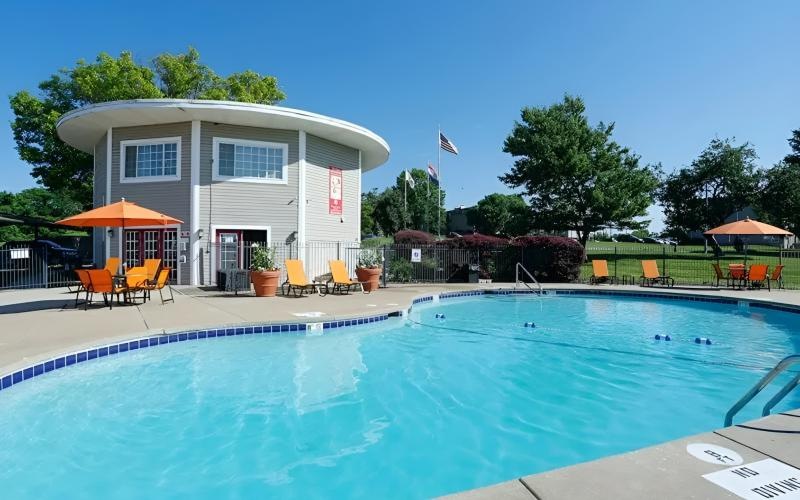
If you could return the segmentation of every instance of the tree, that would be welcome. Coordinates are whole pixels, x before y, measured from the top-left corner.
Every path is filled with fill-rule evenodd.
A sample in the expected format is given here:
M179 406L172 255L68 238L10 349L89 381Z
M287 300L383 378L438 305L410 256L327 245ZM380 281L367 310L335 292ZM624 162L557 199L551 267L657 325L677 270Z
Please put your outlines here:
M521 195L493 193L488 195L478 202L476 206L467 213L468 223L476 228L479 233L513 237L527 234L531 228L531 212Z
M770 223L787 229L796 234L800 234L800 129L793 131L793 136L789 141L792 152L779 163L765 173L764 185L760 195L759 208L765 220Z
M737 146L729 139L713 139L709 145L692 163L690 167L681 169L667 176L658 192L658 197L664 209L665 223L670 232L675 235L685 237L693 230L706 230L722 224L729 215L755 203L758 198L759 185L761 177L755 163L757 156L753 147L747 143Z
M79 59L74 68L63 68L39 85L38 96L24 90L11 96L10 103L15 117L11 125L20 158L33 166L31 173L40 185L78 201L85 209L92 205L92 157L63 143L56 134L56 122L66 112L89 104L108 101L150 98L195 98L233 100L266 104L276 104L285 98L274 77L261 75L249 70L223 78L201 63L198 52L190 47L186 54L161 54L154 59L151 67L136 62L130 52L122 52L117 58L101 52L92 64Z
M533 228L557 231L567 229L577 231L579 242L585 247L589 234L604 227L639 228L645 224L635 219L645 215L658 184L656 169L639 165L639 157L610 139L615 125L601 122L595 127L590 126L585 115L585 105L581 98L566 95L562 102L546 107L524 107L521 112L521 122L516 122L512 131L505 141L503 150L516 158L510 172L499 178L512 188L522 187L530 200Z
M380 196L378 195L377 187L367 192L361 193L361 239L370 235L376 235L380 232L380 228L375 218L375 208Z
M74 214L81 210L81 205L69 198L43 188L30 188L15 194L10 192L0 191L0 213L42 218L51 221L58 220ZM28 227L12 226L0 227L0 242L5 241L25 239L31 239L34 235L33 229ZM55 232L44 227L41 232L41 236L45 237Z
M436 233L440 221L442 230L446 225L446 214L445 209L437 210L439 193L435 185L429 183L427 173L420 169L411 169L411 175L415 182L415 189L404 185L406 181L404 172L397 177L395 185L387 188L379 194L375 202L374 218L384 235L391 235L402 229L416 229ZM445 194L442 190L442 204L444 204Z

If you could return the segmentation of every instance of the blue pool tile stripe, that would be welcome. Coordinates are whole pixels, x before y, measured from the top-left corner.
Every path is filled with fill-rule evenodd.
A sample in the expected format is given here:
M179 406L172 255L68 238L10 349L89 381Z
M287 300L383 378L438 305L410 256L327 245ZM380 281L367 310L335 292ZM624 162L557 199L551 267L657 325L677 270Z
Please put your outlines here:
M307 323L278 323L239 327L187 331L147 337L88 349L51 359L19 370L10 374L0 377L0 391L9 388L16 384L51 371L98 358L134 350L171 343L210 338L239 335L267 334L284 335L291 334L296 335L307 332ZM381 314L343 320L330 321L323 324L324 329L338 328L368 324L388 320L391 314Z

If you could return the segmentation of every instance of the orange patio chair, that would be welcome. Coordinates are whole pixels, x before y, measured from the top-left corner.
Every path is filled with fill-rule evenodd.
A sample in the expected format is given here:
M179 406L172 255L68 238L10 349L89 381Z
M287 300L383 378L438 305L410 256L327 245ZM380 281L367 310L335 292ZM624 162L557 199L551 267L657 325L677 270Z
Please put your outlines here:
M780 290L784 287L782 275L782 271L785 265L779 264L773 270L771 274L768 278L768 289L769 287L769 282L777 282L778 286L776 287Z
M609 276L608 265L607 260L601 260L597 259L592 261L593 274L590 278L590 284L598 284L603 282L612 281L613 283L613 278Z
M667 275L661 275L658 269L657 262L654 260L642 260L641 263L643 273L641 277L641 286L651 286L655 284L661 284L669 286L674 286L674 279Z
M77 310L79 298L82 291L86 293L85 302L87 302L91 287L91 282L89 276L88 270L76 269L75 272L80 284L77 289L76 294L75 303L75 307Z
M113 308L113 295L116 295L119 304L119 296L127 294L128 288L124 286L119 286L115 283L111 272L105 269L99 270L87 270L90 283L90 287L87 294L87 300L85 303L85 309L87 309L89 304L92 300L95 293L101 293L105 304L111 309Z
M309 282L304 271L302 260L298 260L286 259L285 264L287 275L287 280L281 286L282 291L285 295L292 291L296 297L300 296L305 292L315 291L322 297L327 291L327 285L321 283ZM284 286L288 287L284 292Z
M331 260L329 263L332 277L328 283L333 283L333 294L337 291L341 293L349 292L351 288L359 287L363 293L368 293L361 282L351 280L345 262L341 260Z
M144 285L148 292L148 293L154 290L158 290L159 292L162 304L170 301L174 302L174 297L171 286L169 284L170 268L162 268L159 272L156 280L149 281ZM165 287L169 292L169 298L165 300L163 293Z
M770 290L771 292L768 274L768 266L765 264L752 264L748 274L746 280L750 288L761 288L766 283L769 291Z
M147 286L149 282L147 272L147 268L143 266L134 267L128 268L125 274L125 281L128 292L127 295L127 299L134 302L138 291L143 293L143 303L147 298Z
M157 276L161 265L161 259L145 259L144 266L147 270L147 279L151 281L156 281Z
M119 270L120 262L120 258L116 257L109 257L106 261L104 269L109 271L113 276L118 274Z
M714 270L716 281L716 286L719 287L720 285L720 281L724 279L726 282L726 287L732 287L735 283L735 279L731 276L730 271L726 276L718 263L711 263Z

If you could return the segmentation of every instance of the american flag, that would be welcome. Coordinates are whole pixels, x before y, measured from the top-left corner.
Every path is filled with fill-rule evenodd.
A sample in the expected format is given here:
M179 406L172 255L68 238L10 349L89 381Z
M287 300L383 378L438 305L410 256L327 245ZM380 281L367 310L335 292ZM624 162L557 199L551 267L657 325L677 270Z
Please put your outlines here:
M440 132L440 147L444 150L457 155L458 151L457 147L450 141Z
M429 163L427 167L429 179L429 181L437 185L438 187L439 183L438 173L434 167Z

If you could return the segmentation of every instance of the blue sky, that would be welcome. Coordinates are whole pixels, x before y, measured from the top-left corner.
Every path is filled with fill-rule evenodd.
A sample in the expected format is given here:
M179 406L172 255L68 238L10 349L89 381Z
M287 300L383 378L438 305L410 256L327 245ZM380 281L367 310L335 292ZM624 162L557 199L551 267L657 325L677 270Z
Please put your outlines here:
M93 59L98 52L130 50L144 63L162 51L178 52L193 44L207 63L222 75L248 68L277 76L289 98L282 104L322 113L362 124L383 136L393 149L389 163L364 176L364 188L387 186L403 168L419 167L436 158L437 123L462 152L457 158L443 153L442 174L448 207L473 204L488 192L509 192L497 179L513 162L500 149L523 105L550 105L567 93L584 97L591 121L616 122L615 139L640 155L645 163L661 162L667 170L686 165L716 136L754 143L763 166L771 165L788 153L787 137L800 125L800 2L686 1L661 2L641 0L624 2L462 1L349 2L142 2L115 5L111 2L10 2L4 6L5 23L0 35L0 56L5 68L0 77L0 121L0 189L16 191L35 185L26 164L18 160L8 123L13 118L5 98L20 89L31 89L61 66L72 66L78 58Z

